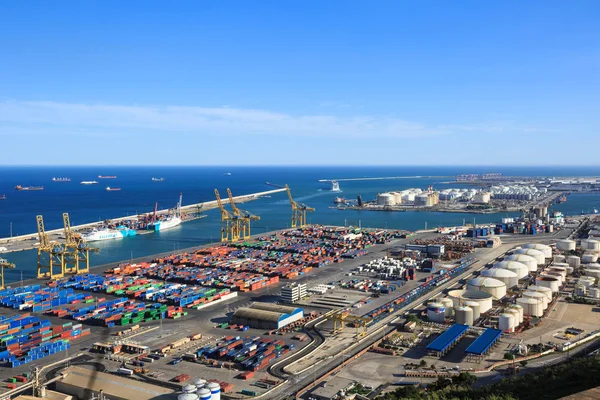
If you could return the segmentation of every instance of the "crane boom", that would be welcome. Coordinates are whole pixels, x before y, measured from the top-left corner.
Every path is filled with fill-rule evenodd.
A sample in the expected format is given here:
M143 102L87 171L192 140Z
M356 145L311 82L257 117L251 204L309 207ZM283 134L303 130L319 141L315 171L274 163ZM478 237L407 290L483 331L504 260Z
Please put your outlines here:
M223 205L220 195L216 188L214 191L217 203L219 208L221 212L221 219L222 223L221 232L221 241L224 242L232 241L233 242L239 240L240 236L239 224L236 216L231 214Z
M238 227L238 231L240 235L240 238L247 239L251 238L251 220L260 220L260 217L253 214L247 211L239 209L236 205L231 190L228 188L227 190L230 204L234 212L234 216Z
M315 211L315 209L304 204L298 202L293 199L289 186L286 184L285 186L292 210L291 228L297 228L295 227L303 228L306 226L306 213Z
M16 268L15 264L13 263L8 262L6 259L0 258L0 265L1 283L0 290L5 288L4 269L7 268L12 269Z

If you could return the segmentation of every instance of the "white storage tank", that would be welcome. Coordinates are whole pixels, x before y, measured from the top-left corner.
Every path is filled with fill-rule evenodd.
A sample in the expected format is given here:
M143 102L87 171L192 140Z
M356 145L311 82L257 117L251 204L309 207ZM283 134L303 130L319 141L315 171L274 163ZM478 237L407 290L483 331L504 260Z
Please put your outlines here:
M554 255L553 258L553 263L564 263L566 261L566 257L563 255Z
M577 296L586 296L587 294L587 287L584 285L576 285L574 290L574 294Z
M585 288L589 288L593 286L595 282L596 279L594 277L584 276L585 277L580 277L578 280L578 284L587 287Z
M482 314L488 311L492 308L492 304L493 296L486 292L477 291L469 290L452 290L448 293L448 297L453 300L454 308L463 305L467 305L472 306L465 302L474 302L479 303L480 307L480 313ZM474 311L474 318L477 318L475 309Z
M507 288L505 283L499 280L492 278L481 277L477 277L467 281L466 289L476 291L486 292L492 295L496 299L500 299L506 296L506 292Z
M548 272L555 274L559 274L561 276L562 282L565 282L566 280L567 275L567 271L566 267L558 267L554 266L550 268L549 268Z
M377 203L378 205L387 206L395 205L395 199L393 194L389 193L381 193L383 194L378 194L377 199Z
M513 308L509 307L504 310L505 313L513 315L514 319L514 327L516 327L520 324L519 319L520 318L519 311Z
M473 309L469 307L465 306L460 306L455 309L455 315L456 323L458 324L462 324L472 326L474 322L474 318Z
M514 272L517 276L519 280L529 275L529 269L527 265L517 261L500 261L502 262L497 262L493 265L492 269L505 269ZM535 265L535 260L532 258L532 260Z
M600 269L588 268L586 268L584 273L587 276L598 278L600 278Z
M540 299L523 297L525 298L517 298L517 304L523 307L524 315L528 316L541 317L543 314L543 303Z
M564 281L563 282L563 277L561 273L559 272L554 272L548 269L546 269L540 273L538 277L545 277L554 278L558 280L558 284L560 288L561 287Z
M525 291L527 292L523 292L523 297L526 298L531 298L536 299L540 301L542 305L542 309L544 310L546 309L548 304L548 300L546 296L543 294L539 292L529 291Z
M526 244L522 246L522 248L529 249L533 249L541 251L546 259L552 258L552 248L549 246L537 243L534 243L530 244Z
M491 268L481 272L481 276L495 279L501 281L505 284L507 288L510 288L516 286L518 282L518 276L515 272L508 269L498 268ZM522 267L526 268L525 266Z
M211 400L220 400L220 386L218 383L214 382L210 382L206 387L211 391Z
M474 301L467 301L463 304L467 307L471 308L472 312L473 310L473 316L475 322L480 316L481 314L481 307L479 303Z
M574 268L578 268L580 266L581 262L581 260L579 256L568 256L567 258L567 262L569 265L570 266Z
M582 255L581 260L582 263L585 264L595 263L598 259L598 255L594 253L587 253L586 251L586 253Z
M519 325L524 322L523 307L517 304L513 304L509 306L508 311L516 315L516 325Z
M512 254L504 258L505 261L516 261L525 264L528 268L528 272L533 272L537 271L537 262L536 258L533 257L525 254Z
M598 253L599 251L600 253L600 241L599 241L591 239L587 241L587 250Z
M556 244L556 248L559 250L564 251L568 251L575 250L576 248L576 242L572 240L559 240Z
M547 275L543 276L541 276L536 279L536 285L541 286L549 287L552 291L553 293L557 293L558 292L561 285L561 283L559 279L558 278Z
M197 400L199 399L198 395L197 395L193 393L185 393L178 395L177 400Z
M429 321L443 324L445 321L445 309L442 303L434 302L427 305L427 316Z
M573 273L574 272L574 268L570 266L568 266L567 268L566 266L567 274L568 275L569 275Z
M393 192L395 204L397 205L402 204L402 198L403 196L401 192Z
M515 323L515 319L514 315L508 313L504 313L499 315L499 329L504 332L513 332L516 324Z
M207 387L200 389L197 393L199 397L200 400L211 400L212 394L211 396L211 392Z
M453 314L453 302L451 299L447 298L444 298L439 302L444 306L445 310L445 317L451 317Z
M536 261L538 266L539 265L543 265L545 262L545 255L541 251L534 249L523 248L519 249L515 249L514 254L518 254L527 255L533 257Z
M531 291L538 292L544 294L547 298L547 302L551 302L553 297L553 293L551 289L551 288L544 286L536 285L532 285L527 288L527 291Z
M595 299L599 299L600 297L600 289L598 288L590 288L588 292L589 296Z
M197 391L197 387L194 385L190 384L183 386L182 391L185 393L194 393Z

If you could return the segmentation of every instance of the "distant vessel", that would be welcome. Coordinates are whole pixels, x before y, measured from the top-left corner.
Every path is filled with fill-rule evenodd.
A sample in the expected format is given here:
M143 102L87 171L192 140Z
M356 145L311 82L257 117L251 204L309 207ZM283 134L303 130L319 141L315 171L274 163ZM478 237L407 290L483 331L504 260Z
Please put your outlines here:
M66 177L53 177L52 180L54 182L70 182L71 180L70 178Z
M14 187L16 188L14 189L21 191L39 191L44 190L44 187L42 186L26 186L24 187L20 185L18 185Z
M345 199L340 197L336 197L333 202L335 203L333 204L345 204L346 202L346 200Z
M226 176L231 176L231 173L229 172L222 174Z
M336 181L331 181L331 191L336 192L337 192L341 191L339 185L340 184Z
M598 214L598 209L594 208L593 210L593 214Z
M106 191L119 191L122 189L120 188L112 188L108 186L106 187Z
M120 226L115 229L108 228L94 229L81 236L87 242L108 240L119 239L126 237L136 236L137 232L135 230L122 226Z
M155 182L163 182L164 180L164 178L160 177L162 178L158 178L152 177L152 181Z
M115 179L118 177L116 176L108 176L98 175L98 179Z
M4 194L0 194L0 200L5 200L6 199L6 195Z
M162 220L152 222L148 225L147 229L149 230L160 231L172 228L177 226L181 224L182 220L181 219L182 194L180 194L179 202L178 203L174 214L169 216Z
M98 182L96 181L83 181L79 184L85 185L89 185L98 184Z

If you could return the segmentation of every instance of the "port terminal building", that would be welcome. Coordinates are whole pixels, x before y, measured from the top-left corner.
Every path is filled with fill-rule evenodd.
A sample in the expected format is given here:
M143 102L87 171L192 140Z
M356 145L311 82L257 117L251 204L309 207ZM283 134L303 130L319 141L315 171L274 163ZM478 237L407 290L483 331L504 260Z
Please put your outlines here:
M303 318L304 314L303 309L294 307L269 303L256 302L248 307L243 307L236 310L232 318L232 323L258 329L278 329Z

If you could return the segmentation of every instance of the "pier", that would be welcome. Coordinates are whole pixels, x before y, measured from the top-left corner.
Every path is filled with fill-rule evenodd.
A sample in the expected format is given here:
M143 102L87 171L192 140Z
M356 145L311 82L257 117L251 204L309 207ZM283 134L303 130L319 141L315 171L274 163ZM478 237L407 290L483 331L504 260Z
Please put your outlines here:
M29 234L16 236L5 238L0 238L0 246L7 249L0 252L5 253L36 249L39 244L37 232ZM197 213L218 208L217 200L181 206L182 213ZM233 197L236 203L242 203L257 200L263 196L274 194L287 191L283 188L237 196ZM72 230L78 233L82 233L90 229L103 224L102 222L93 222L70 227ZM58 229L50 230L46 231L52 241L59 241L62 237L64 233L63 227ZM113 218L109 221L116 222L129 220L133 220L153 214L151 211L150 213L145 213L123 217ZM164 209L157 211L157 215L162 215L170 213L171 209ZM221 200L225 204L229 204L229 198ZM183 223L197 218L184 219ZM153 233L149 230L148 233Z

